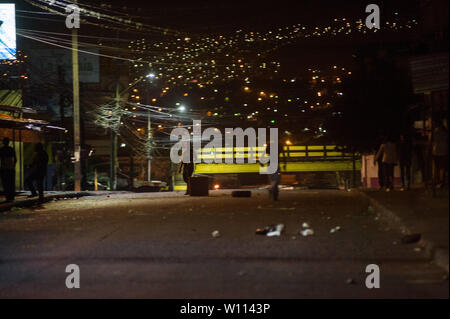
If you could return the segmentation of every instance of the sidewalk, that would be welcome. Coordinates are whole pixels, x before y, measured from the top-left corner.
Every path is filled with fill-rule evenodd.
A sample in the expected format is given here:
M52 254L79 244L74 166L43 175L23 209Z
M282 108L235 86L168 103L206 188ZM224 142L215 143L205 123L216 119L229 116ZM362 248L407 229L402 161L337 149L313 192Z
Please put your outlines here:
M425 248L434 259L436 263L448 270L449 259L448 255L449 249L449 203L448 190L442 191L439 197L433 198L430 190L426 190L422 188L416 188L409 191L403 191L395 190L391 192L368 190L363 190L362 193L366 195L374 208L393 222L398 222L407 233L421 233L421 241Z
M118 192L100 191L83 191L79 192L71 191L46 191L44 195L44 202L48 202L54 199L74 198L86 196L92 196L107 195ZM0 212L11 210L14 207L22 208L23 207L28 207L39 204L38 197L28 198L29 192L26 192L23 194L16 195L14 202L5 203L0 201Z

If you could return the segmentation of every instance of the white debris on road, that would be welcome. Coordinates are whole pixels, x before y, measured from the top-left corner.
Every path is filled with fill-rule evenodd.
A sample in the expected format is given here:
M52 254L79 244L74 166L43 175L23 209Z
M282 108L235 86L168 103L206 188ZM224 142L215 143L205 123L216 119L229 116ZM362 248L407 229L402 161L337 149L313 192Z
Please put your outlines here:
M330 233L334 233L340 231L341 229L341 227L339 226L337 226L333 228L330 230Z
M314 230L310 229L306 229L302 231L301 230L300 234L305 237L314 235Z
M268 237L280 236L284 228L284 224L277 224L273 230L269 231L266 235Z

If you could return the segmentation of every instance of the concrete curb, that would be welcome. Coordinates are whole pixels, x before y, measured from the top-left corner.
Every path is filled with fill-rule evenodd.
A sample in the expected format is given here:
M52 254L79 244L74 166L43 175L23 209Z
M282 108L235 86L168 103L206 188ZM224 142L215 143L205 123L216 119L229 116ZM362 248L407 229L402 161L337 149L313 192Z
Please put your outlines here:
M379 202L362 191L359 193L368 200L370 204L374 207L379 214L381 219L399 228L404 235L415 233L410 227L406 226L406 223L399 216ZM440 247L434 242L425 238L422 237L419 243L422 247L423 246L426 252L430 257L438 266L442 268L449 274L449 251L446 249Z
M33 206L39 203L39 201L38 197L34 198L8 203L0 204L0 212L8 211L12 209L14 207L20 207L20 208ZM99 194L88 192L69 192L71 193L45 195L44 198L44 203L47 202L51 201L54 199L69 198L73 198L87 196L95 196Z

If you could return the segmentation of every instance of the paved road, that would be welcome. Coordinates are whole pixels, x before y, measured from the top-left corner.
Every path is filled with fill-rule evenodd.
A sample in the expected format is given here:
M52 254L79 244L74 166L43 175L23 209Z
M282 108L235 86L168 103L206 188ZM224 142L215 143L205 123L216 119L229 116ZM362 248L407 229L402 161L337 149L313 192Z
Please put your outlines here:
M434 265L416 245L404 245L400 243L401 233L378 220L376 214L367 208L367 202L357 192L296 190L282 192L278 203L270 201L265 191L254 191L252 198L231 198L229 191L212 191L210 198L186 197L179 193L124 194L55 201L37 209L26 209L0 214L0 298L30 298L296 298L448 298L449 287L443 271ZM65 285L65 267L69 264L78 264L81 270L81 289L67 289ZM369 264L378 264L381 271L381 289L370 289L365 288L365 267ZM286 230L281 237L271 238L254 234L257 227L278 223L286 224ZM298 234L303 222L308 222L314 230L314 236L304 237ZM215 230L220 231L221 237L213 238L210 233ZM330 229L340 225L341 231L330 234Z

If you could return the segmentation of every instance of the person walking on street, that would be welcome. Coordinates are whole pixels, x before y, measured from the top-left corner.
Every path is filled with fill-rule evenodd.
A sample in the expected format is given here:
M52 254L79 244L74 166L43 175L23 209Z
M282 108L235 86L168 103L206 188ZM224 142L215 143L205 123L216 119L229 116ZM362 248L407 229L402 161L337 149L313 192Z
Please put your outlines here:
M194 155L193 153L194 151L192 147L190 142L186 142L187 144L186 148L185 153L183 153L178 172L179 174L182 170L183 178L184 182L186 183L187 187L185 194L185 195L189 195L190 193L190 176L191 178L194 171Z
M279 196L279 185L281 181L281 172L279 160L281 154L282 154L283 166L284 170L286 170L287 162L287 155L284 149L284 145L282 140L280 137L277 141L277 147L275 151L277 153L273 155L277 158L277 170L273 173L268 175L270 185L269 194L270 198L277 202ZM265 154L270 157L271 155L270 150L271 152L271 144L275 142L271 140L266 146L265 150Z
M15 167L17 160L15 152L13 148L9 146L10 141L8 137L3 138L3 146L0 150L0 158L1 162L0 167L0 173L3 187L6 198L6 202L10 202L14 201L15 195Z
M25 183L28 187L32 194L28 197L36 197L39 193L39 201L43 201L44 197L43 186L43 182L47 172L47 167L49 158L43 147L42 143L38 143L35 147L34 157L31 166L31 171L28 177L26 178ZM37 184L38 194L36 193L36 189L34 185L34 181Z
M400 169L402 185L402 190L407 189L405 190L410 190L411 180L411 166L412 150L412 146L411 139L407 136L401 134L400 139L398 146L398 152Z
M381 156L384 170L385 183L387 193L388 192L393 189L394 185L394 168L397 162L397 148L392 137L389 137L386 142L381 145L375 157L376 162Z

